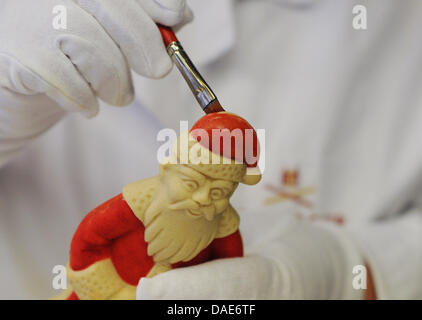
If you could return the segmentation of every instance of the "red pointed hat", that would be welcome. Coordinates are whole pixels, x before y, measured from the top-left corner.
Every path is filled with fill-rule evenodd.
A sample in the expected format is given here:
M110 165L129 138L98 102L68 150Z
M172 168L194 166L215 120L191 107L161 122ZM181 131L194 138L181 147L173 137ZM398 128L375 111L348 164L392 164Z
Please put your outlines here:
M223 157L231 159L246 165L246 174L242 182L246 184L256 184L261 178L261 173L258 167L259 155L260 149L256 131L245 119L235 114L226 112L209 113L198 120L191 129L190 133L203 147L207 148L212 152L218 154ZM207 133L205 139L203 134L204 130Z

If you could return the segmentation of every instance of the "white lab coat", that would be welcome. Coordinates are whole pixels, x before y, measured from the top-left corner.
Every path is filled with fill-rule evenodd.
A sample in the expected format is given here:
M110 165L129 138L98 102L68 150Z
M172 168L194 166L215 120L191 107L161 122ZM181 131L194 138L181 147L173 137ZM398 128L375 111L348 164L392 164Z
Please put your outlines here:
M419 38L422 25L422 7L418 1L304 1L291 5L281 1L213 0L205 4L192 0L192 4L197 20L180 32L180 40L227 109L246 118L257 128L266 130L265 147L265 168L262 183L253 187L243 186L236 192L234 203L242 218L242 227L246 245L270 229L274 221L291 214L326 219L332 215L345 218L344 231L352 237L373 269L379 298L422 298L422 90L422 43ZM156 133L163 127L178 129L180 120L195 121L202 113L176 69L164 80L151 80L135 77L137 100L124 110L102 105L100 115L89 121L78 115L69 115L0 170L0 298L44 298L56 293L52 288L53 266L67 263L70 240L77 225L87 212L119 192L125 184L158 173ZM315 192L304 197L313 204L310 209L287 199L267 206L265 200L276 195L268 186L281 187L281 173L291 169L299 170L299 184L295 190L314 186ZM352 29L352 7L360 2L368 8L368 30Z

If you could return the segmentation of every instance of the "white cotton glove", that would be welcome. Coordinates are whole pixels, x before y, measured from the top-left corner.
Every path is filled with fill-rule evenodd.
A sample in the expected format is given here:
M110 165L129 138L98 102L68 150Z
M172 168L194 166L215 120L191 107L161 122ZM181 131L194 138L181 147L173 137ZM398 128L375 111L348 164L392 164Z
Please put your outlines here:
M360 299L364 296L361 290L355 290L352 285L354 265L363 265L362 257L355 247L342 233L334 231L334 228L327 228L303 222L291 227L284 234L274 235L264 241L253 249L255 253L247 255L243 258L222 259L191 267L172 270L158 275L152 278L141 278L137 290L137 299L247 299Z
M186 0L127 0L123 1L109 0L1 0L0 6L0 166L28 141L46 130L62 117L65 111L78 111L91 118L97 113L99 106L98 99L115 106L128 105L134 97L130 68L145 77L160 78L167 74L172 68L172 63L167 54L155 22L178 27L192 19L192 13L186 4ZM66 9L66 21L59 18L62 8ZM64 27L64 21L67 28L56 30L57 26Z

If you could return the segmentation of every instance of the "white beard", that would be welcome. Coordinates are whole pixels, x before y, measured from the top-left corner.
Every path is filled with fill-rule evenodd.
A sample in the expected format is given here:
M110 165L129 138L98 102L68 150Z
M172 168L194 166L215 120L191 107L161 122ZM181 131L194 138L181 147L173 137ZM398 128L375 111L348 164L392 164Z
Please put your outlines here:
M192 217L187 214L186 210L173 210L167 209L165 204L160 203L160 201L154 201L146 211L144 219L145 231L145 239L148 243L148 255L153 256L155 263L168 264L172 264L183 261L188 261L194 258L197 254L208 246L214 239L219 228L220 217L216 217L210 222L202 216L198 217Z

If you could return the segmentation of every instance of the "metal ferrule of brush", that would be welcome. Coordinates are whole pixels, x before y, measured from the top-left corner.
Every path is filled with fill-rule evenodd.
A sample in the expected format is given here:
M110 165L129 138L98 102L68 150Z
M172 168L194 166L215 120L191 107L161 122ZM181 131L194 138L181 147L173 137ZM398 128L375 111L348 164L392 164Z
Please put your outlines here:
M205 81L197 70L179 42L173 42L168 46L167 50L173 61L182 74L203 110L207 109L213 102L217 100L216 96Z

